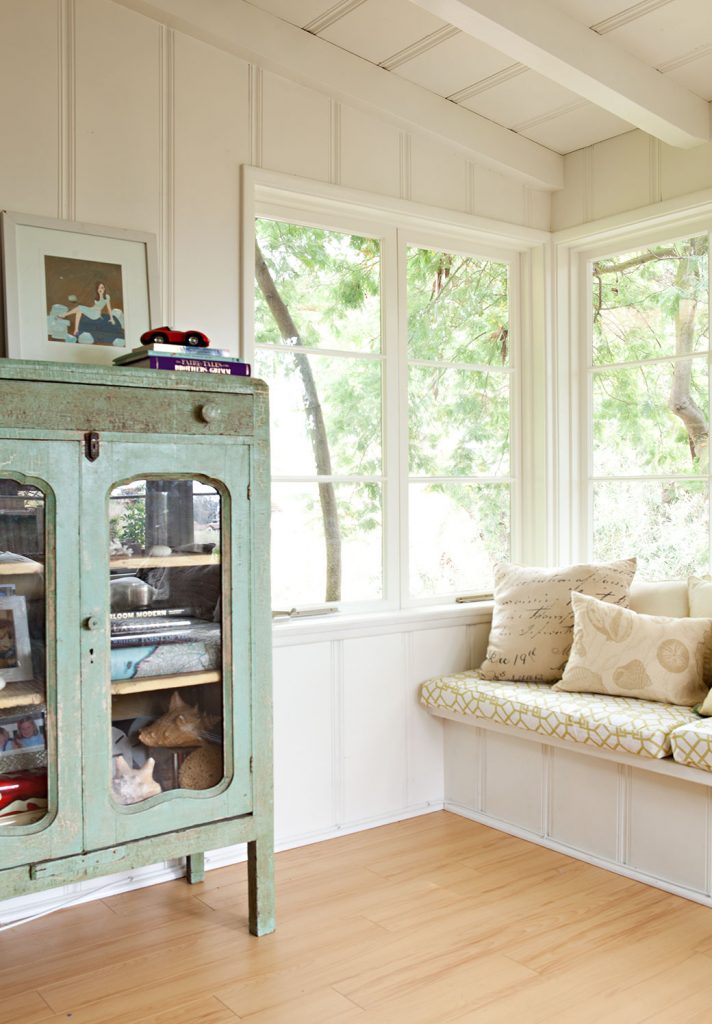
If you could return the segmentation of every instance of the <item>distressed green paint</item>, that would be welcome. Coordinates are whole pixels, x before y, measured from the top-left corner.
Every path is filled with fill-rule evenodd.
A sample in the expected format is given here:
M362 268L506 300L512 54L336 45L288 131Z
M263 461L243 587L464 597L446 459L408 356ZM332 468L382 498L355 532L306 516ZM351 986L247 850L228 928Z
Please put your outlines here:
M0 364L0 473L31 475L56 504L57 550L48 549L48 581L56 570L56 603L52 593L50 606L57 623L47 688L49 716L56 715L57 766L51 774L52 814L34 825L0 831L0 896L12 896L183 855L192 857L187 871L192 882L202 877L204 850L241 842L248 842L250 929L260 935L274 929L271 652L269 576L269 455L267 390L263 382L244 378L195 379L186 374L2 360ZM211 792L172 791L135 806L121 807L110 798L110 720L108 570L108 493L119 481L152 475L198 477L215 482L222 495L225 529L223 607L232 604L233 614L225 622L224 705L226 725L226 781ZM91 429L100 432L100 457L93 463L84 457L84 433ZM89 616L99 619L102 629L90 631L81 626ZM212 415L206 418L202 411L209 402Z

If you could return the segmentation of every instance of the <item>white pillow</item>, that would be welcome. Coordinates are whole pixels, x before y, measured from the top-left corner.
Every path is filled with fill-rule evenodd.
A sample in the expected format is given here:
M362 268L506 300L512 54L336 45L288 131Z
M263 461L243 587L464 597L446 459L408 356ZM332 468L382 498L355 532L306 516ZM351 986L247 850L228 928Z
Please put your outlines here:
M604 564L580 564L562 568L523 567L504 563L495 566L494 607L492 625L485 659L480 668L481 676L486 679L531 682L553 682L560 679L567 661L573 637L573 613L571 607L571 591L581 592L613 603L627 606L629 589L636 567L635 558Z
M712 580L708 577L704 577L690 576L687 582L688 589L689 615L692 617L697 617L712 618Z
M712 641L712 620L701 618L682 618L653 616L614 606L575 592L572 597L575 622L571 655L562 679L553 687L557 691L598 693L639 698L684 706L695 706L706 697L707 689L704 680L705 650Z

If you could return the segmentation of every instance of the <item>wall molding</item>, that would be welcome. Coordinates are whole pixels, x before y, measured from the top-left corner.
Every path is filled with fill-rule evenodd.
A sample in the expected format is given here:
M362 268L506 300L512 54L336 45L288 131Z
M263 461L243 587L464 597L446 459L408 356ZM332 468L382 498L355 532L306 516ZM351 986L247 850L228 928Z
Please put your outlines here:
M342 117L342 105L331 97L330 102L330 143L329 147L330 153L329 182L340 186L341 182L341 145L342 137L341 133Z
M248 71L248 106L250 153L250 163L256 167L262 167L263 160L263 69L257 65L250 64Z
M76 216L76 13L75 0L58 0L58 86L57 90L58 108L58 181L57 214L59 219L74 220Z
M175 322L175 174L175 31L165 26L160 26L159 39L159 224L160 282L162 297L163 320L170 325Z

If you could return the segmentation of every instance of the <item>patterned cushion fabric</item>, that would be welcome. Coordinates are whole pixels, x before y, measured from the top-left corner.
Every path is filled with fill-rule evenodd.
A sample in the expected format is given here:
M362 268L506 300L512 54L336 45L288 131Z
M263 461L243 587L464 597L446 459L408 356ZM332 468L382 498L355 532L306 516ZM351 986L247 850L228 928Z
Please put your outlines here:
M421 688L421 703L430 710L453 712L464 717L486 719L529 731L611 751L618 751L650 758L662 758L671 754L670 734L678 725L699 720L691 709L631 698L555 692L550 685L483 680L478 672L470 671L428 680Z
M674 759L679 763L707 770L712 772L712 720L698 720L680 726L673 731L671 735L672 750Z
M712 639L712 620L697 618L675 618L646 615L612 605L578 593L572 593L572 604L575 618L573 647L563 678L554 688L559 691L598 693L639 698L678 705L693 706L703 700L707 693L704 677L705 650Z
M573 613L571 609L571 591L581 592L615 604L627 606L629 589L636 567L635 558L607 564L582 564L560 569L546 569L500 564L495 567L494 607L491 631L486 656L480 668L483 678L530 682L553 682L560 679L567 661L573 637Z

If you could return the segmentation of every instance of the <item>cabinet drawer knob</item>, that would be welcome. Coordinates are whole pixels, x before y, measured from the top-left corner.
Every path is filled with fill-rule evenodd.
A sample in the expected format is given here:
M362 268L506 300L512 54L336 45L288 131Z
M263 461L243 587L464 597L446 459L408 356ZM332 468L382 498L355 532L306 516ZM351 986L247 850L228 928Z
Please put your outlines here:
M92 631L97 630L100 624L98 618L94 616L90 616L84 619L84 626L86 630Z
M207 403L202 405L199 410L200 416L204 422L209 423L218 419L221 415L221 407L215 403Z

